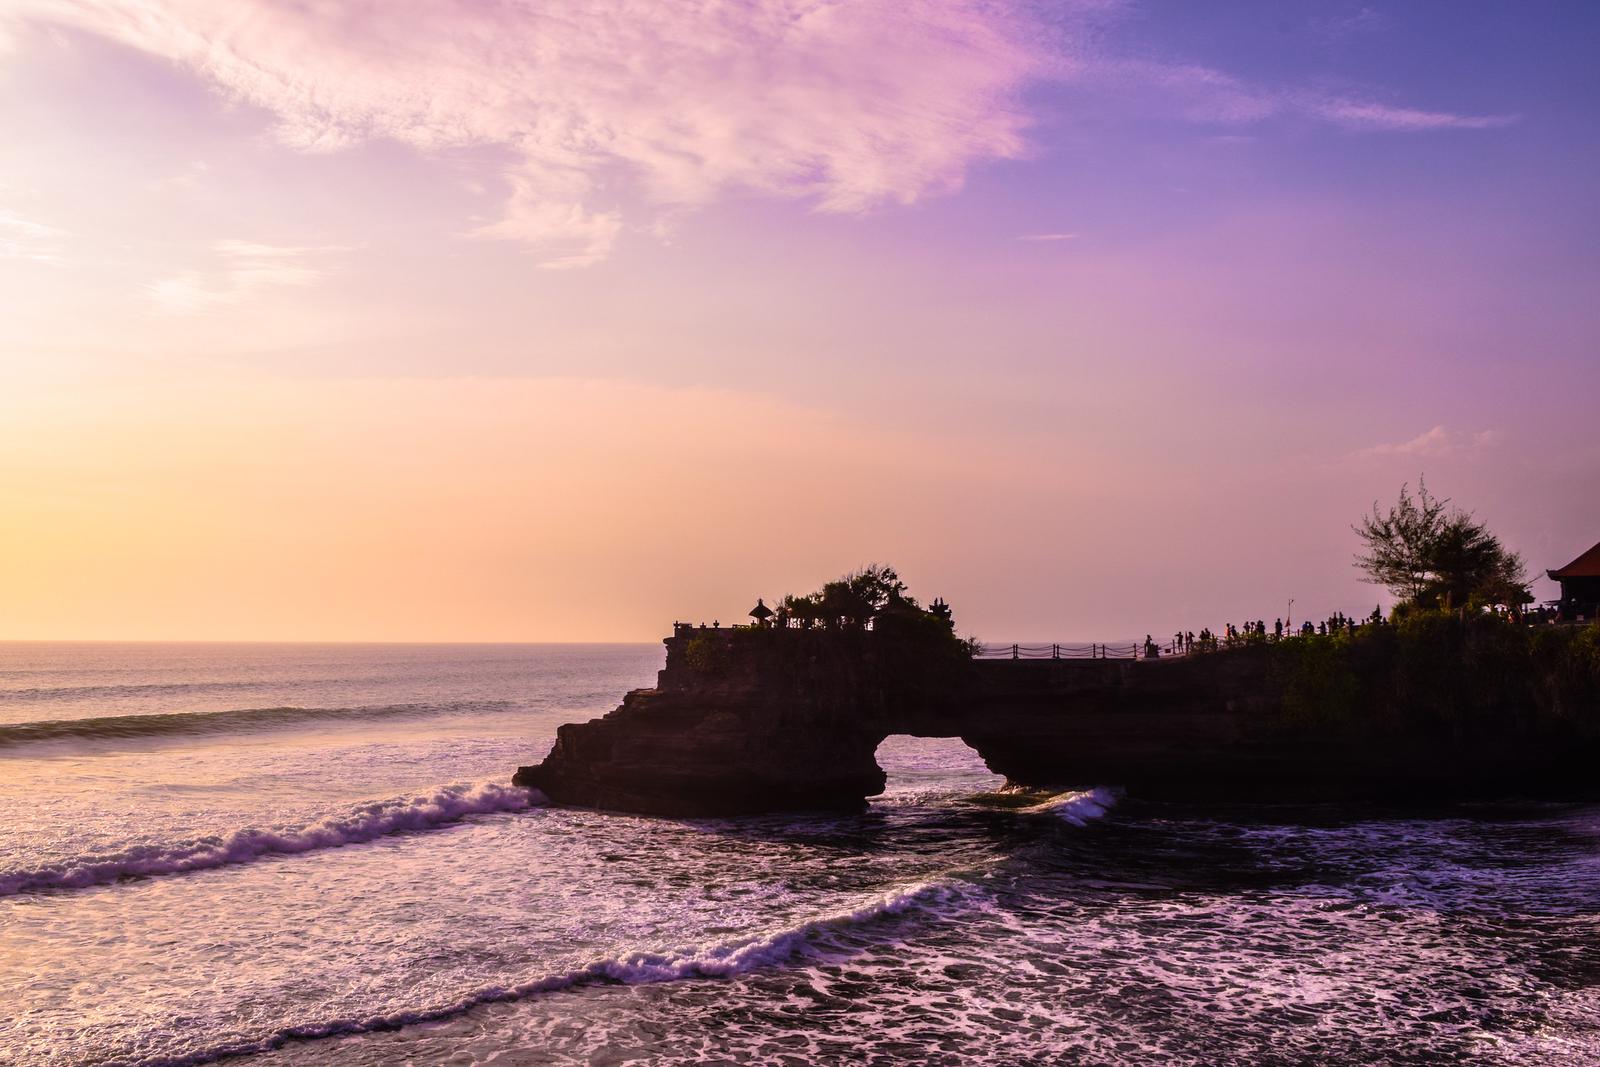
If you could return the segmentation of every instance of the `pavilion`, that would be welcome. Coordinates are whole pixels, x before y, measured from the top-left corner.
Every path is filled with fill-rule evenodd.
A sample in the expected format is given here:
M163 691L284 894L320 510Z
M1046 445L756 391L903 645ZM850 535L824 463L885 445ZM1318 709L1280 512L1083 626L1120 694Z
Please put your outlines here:
M1547 571L1548 577L1560 583L1561 591L1559 611L1563 619L1592 619L1600 614L1600 542L1563 567Z

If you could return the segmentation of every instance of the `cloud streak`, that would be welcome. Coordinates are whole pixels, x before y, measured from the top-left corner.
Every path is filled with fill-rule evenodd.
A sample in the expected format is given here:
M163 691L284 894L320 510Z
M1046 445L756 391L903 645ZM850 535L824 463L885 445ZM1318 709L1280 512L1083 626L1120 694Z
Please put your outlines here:
M237 240L224 240L213 243L214 266L208 270L189 270L160 279L145 287L157 310L173 315L194 315L241 303L267 290L311 285L328 273L325 263L328 256L350 250L342 247L300 247L268 245Z
M1406 441L1380 444L1355 452L1353 457L1365 459L1393 457L1436 457L1460 454L1494 446L1500 442L1502 434L1495 430L1467 432L1451 430L1442 425L1438 425Z
M1520 115L1468 115L1430 111L1343 99L1335 99L1312 104L1309 109L1315 114L1337 125L1356 130L1379 130L1405 132L1437 130L1480 130L1510 126L1520 121Z
M525 244L550 268L585 267L604 260L629 229L660 233L687 212L741 191L804 202L823 212L853 213L957 190L974 166L1025 155L1030 118L1022 93L1039 81L1086 88L1110 111L1151 109L1193 122L1238 126L1297 116L1355 131L1474 130L1509 125L1517 116L1456 114L1263 86L1202 65L1105 56L1094 28L1122 7L1111 0L848 0L363 0L305 3L260 0L11 0L0 28L26 20L103 36L180 66L231 98L264 110L281 142L301 152L324 152L383 138L430 151L489 149L502 198L498 215L467 231L471 237Z
M0 209L0 259L10 259L52 264L61 262L60 242L66 235L64 231L38 222L10 210Z
M504 216L476 230L479 236L525 242L545 252L550 266L583 266L606 256L623 229L627 208L651 214L704 204L723 192L740 189L809 201L822 211L853 212L956 188L974 163L1019 155L1027 122L1018 93L1048 65L1027 6L1005 0L762 0L743 4L693 0L641 4L627 0L356 0L343 4L289 4L268 0L20 0L23 15L97 33L186 67L233 97L271 112L281 141L303 151L331 150L378 137L431 149L490 145L510 153Z
M1275 87L1253 83L1217 69L1195 64L1105 58L1084 66L1076 76L1087 86L1116 92L1127 101L1192 122L1232 126L1248 126L1276 119L1300 117L1355 131L1420 132L1438 130L1484 130L1514 125L1522 118L1515 114L1474 115L1399 106L1355 95L1336 96L1297 88Z

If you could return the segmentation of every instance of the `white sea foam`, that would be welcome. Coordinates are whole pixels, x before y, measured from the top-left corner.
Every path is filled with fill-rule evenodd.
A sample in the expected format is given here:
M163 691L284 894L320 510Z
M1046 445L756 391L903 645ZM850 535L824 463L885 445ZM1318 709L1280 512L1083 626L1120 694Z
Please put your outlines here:
M467 815L514 811L544 802L541 793L494 783L448 785L437 790L359 804L310 824L288 829L244 828L225 835L213 835L186 842L141 845L113 853L91 854L32 869L0 870L0 896L50 888L76 888L109 883L130 877L175 874L250 862L271 855L293 854L366 842L394 832L426 830L458 821Z
M1103 817L1116 802L1117 798L1113 791L1104 787L1098 787L1085 791L1069 791L1054 795L1040 802L1020 809L1029 813L1046 813L1054 815L1074 825L1083 826L1096 819Z
M518 1000L594 983L647 984L694 978L728 978L787 961L807 940L821 932L869 922L915 909L934 911L960 901L974 890L969 884L938 880L908 884L849 908L747 939L663 952L637 952L599 959L575 970L540 977L514 985L485 987L450 1004L430 1008L290 1027L260 1039L241 1041L178 1057L139 1061L147 1067L188 1067L234 1056L264 1052L294 1041L383 1031L450 1018L484 1004Z

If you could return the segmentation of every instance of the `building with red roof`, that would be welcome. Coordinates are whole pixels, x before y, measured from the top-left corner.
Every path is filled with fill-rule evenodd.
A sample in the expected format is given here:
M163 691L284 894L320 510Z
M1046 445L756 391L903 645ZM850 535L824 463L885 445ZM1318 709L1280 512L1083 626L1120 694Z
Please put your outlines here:
M1600 542L1563 567L1547 571L1548 576L1561 584L1560 613L1564 619L1592 619L1600 614Z

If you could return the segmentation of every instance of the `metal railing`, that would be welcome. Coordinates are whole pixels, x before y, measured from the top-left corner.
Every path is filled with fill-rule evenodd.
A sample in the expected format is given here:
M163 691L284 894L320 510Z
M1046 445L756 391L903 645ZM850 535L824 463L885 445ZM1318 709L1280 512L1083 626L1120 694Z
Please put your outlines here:
M1001 659L1022 660L1107 659L1140 660L1180 657L1304 638L1306 635L1297 630L1286 630L1204 637L1185 641L1071 644L978 644L973 658L991 660Z
M1143 642L1128 643L1050 644L981 644L975 654L976 659L1028 659L1032 660L1093 659L1120 659L1127 660L1148 658ZM1157 646L1160 655L1173 655L1175 647L1171 642L1164 646Z

